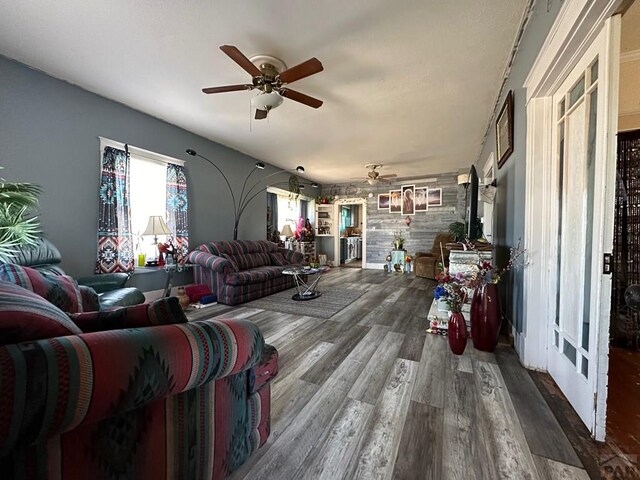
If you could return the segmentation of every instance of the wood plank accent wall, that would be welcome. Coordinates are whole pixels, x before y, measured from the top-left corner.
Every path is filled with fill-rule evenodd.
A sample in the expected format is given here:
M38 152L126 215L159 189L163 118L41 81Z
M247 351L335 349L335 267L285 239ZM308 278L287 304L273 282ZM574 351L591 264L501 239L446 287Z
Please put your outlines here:
M400 230L405 238L405 250L413 257L417 251L427 251L431 249L435 237L439 232L448 231L449 224L464 218L465 189L457 184L458 171L422 177L433 181L423 182L408 180L404 180L391 183L381 183L375 186L353 182L360 189L355 196L367 199L367 230L366 234L367 250L367 264L371 266L380 265L380 269L385 262L385 258L391 250L394 232ZM419 212L411 216L412 222L409 228L405 223L406 215L391 213L378 209L378 194L387 192L414 183L416 187L425 186L442 189L442 207L432 207L426 212ZM349 198L345 193L345 189L350 183L338 184L340 199ZM330 195L333 185L323 185L323 195ZM372 199L366 198L370 191L374 194Z

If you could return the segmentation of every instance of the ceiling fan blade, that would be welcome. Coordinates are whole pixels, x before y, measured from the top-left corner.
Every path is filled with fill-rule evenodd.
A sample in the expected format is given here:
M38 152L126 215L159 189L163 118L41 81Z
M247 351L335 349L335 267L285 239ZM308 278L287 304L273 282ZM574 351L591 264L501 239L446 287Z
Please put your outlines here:
M253 77L258 77L262 76L262 72L236 47L231 45L224 45L219 48L226 54Z
M382 179L391 178L397 177L397 174L387 174L385 175L380 175L378 178Z
M256 109L255 118L256 120L265 119L267 118L268 112L269 111L264 110Z
M254 88L254 86L250 84L243 84L239 85L232 85L216 87L210 87L202 89L203 93L208 94L220 93L236 91L245 90L250 90Z
M281 73L280 72L279 79L284 83L291 83L301 79L320 72L323 71L323 65L316 57L312 58Z
M314 108L319 108L323 103L322 101L299 92L289 89L285 88L281 88L280 93L282 96Z

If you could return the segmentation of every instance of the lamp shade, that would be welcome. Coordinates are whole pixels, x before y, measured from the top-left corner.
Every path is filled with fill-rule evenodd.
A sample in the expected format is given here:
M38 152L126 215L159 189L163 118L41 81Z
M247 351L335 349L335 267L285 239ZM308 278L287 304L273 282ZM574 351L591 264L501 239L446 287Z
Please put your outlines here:
M294 234L289 224L285 224L281 232L280 233L281 236L290 237L292 237Z
M458 185L465 185L470 183L470 178L469 174L461 174L457 176L457 181Z
M150 216L149 219L148 224L145 230L141 235L155 235L153 236L162 235L170 235L171 231L165 222L162 216Z

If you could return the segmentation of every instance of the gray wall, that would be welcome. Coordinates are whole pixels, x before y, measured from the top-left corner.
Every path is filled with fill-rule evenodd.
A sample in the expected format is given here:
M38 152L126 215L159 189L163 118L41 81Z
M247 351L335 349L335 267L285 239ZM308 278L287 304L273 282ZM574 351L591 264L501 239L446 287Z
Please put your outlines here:
M500 99L498 111L510 90L514 90L514 151L496 174L498 185L494 210L494 220L495 224L493 242L496 246L498 265L504 265L508 259L509 248L515 246L520 238L524 238L525 191L526 121L525 91L523 84L562 5L561 1L553 0L547 13L548 2L536 2L520 44L508 78ZM501 285L503 312L519 331L522 331L522 270L510 273L510 278ZM476 166L480 174L485 163L491 152L496 152L495 119L494 119Z
M255 159L130 108L99 96L0 56L0 165L7 167L1 173L6 180L32 182L42 186L41 205L41 222L44 233L62 252L64 269L73 276L92 274L96 259L99 168L99 135L186 161L189 195L190 242L192 247L206 241L232 238L233 208L226 184L214 168L203 160L187 156L184 149L190 148L216 162L227 175L232 185L239 189L245 176L254 165ZM258 196L244 213L239 230L239 239L261 239L266 237L266 193ZM163 280L163 274L134 276L133 282L145 290L161 288ZM270 178L271 183L288 180L288 173ZM263 175L277 170L268 166Z
M457 172L428 176L436 182L421 182L407 181L388 184L380 184L375 186L363 185L358 195L365 196L369 191L374 194L372 199L367 198L367 227L366 238L367 257L366 262L370 264L385 264L385 257L391 252L395 231L401 231L405 239L404 247L409 255L414 256L417 251L429 251L432 247L436 235L441 232L447 232L450 224L464 217L464 188L457 185ZM407 185L415 184L416 187L425 186L442 189L442 207L432 207L426 212L419 212L411 216L412 223L408 227L405 222L406 215L398 214L378 209L378 193L386 193L390 190L399 189L402 184ZM340 198L348 198L344 193L347 184L340 184ZM322 193L327 194L331 191L331 186L324 186Z

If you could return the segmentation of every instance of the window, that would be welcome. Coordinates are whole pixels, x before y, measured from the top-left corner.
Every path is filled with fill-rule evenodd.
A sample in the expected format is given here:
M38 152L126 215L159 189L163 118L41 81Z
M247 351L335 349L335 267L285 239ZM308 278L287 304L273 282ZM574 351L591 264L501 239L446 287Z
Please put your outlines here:
M134 264L133 253L156 254L150 239L140 237L145 230L151 216L159 216L163 218L172 234L172 241L178 260L182 260L188 251L188 210L187 189L184 162L138 148L109 140L101 137L101 172L98 238L98 257L96 272L101 273L116 271L132 271Z
M159 215L166 219L166 164L131 155L130 160L130 198L131 220L131 230L135 238L144 232L150 216Z
M289 224L294 232L301 216L300 207L300 200L292 198L282 195L278 195L278 212L277 225L278 231L282 231L285 224Z

